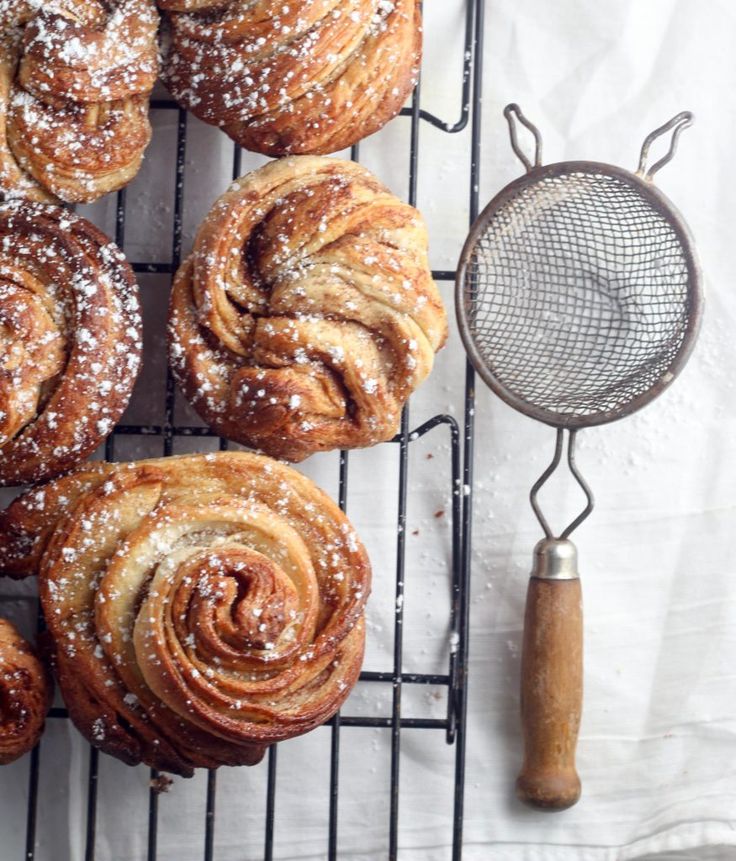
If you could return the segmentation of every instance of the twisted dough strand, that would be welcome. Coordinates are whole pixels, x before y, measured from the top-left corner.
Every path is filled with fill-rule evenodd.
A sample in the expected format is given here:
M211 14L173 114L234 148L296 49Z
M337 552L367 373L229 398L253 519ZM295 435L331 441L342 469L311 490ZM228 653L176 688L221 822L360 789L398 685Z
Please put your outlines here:
M53 200L55 196L70 202L88 202L125 185L136 175L151 135L147 100L158 73L157 34L158 17L152 0L119 0L109 6L95 0L56 0L52 3L0 1L0 190L7 198L19 196L41 201Z
M274 156L304 153L320 154L338 151L377 131L399 111L417 80L421 49L421 18L418 0L312 0L308 2L284 3L279 0L208 2L204 0L166 0L158 5L169 11L170 43L164 54L163 78L176 99L202 120L222 127L232 138L248 149Z
M221 453L86 468L21 497L0 518L0 571L13 574L39 569L41 601L53 645L55 669L74 724L92 743L129 763L143 763L188 776L194 768L259 762L267 745L305 732L331 718L358 679L364 644L363 610L371 582L367 555L342 512L307 479L287 467L254 454Z
M426 229L418 212L392 195L367 170L352 162L305 156L276 161L236 182L216 203L198 232L193 253L177 273L172 293L170 317L170 359L177 379L197 410L218 433L277 457L298 461L314 451L369 445L392 437L398 428L402 404L431 371L435 353L446 341L447 318L428 266Z
M45 718L51 704L52 686L46 670L37 657L29 644L9 621L0 618L0 764L9 764L35 747L43 731Z
M141 326L136 281L119 248L87 221L57 207L12 200L0 206L0 485L34 482L60 473L82 460L108 434L126 406L140 364Z

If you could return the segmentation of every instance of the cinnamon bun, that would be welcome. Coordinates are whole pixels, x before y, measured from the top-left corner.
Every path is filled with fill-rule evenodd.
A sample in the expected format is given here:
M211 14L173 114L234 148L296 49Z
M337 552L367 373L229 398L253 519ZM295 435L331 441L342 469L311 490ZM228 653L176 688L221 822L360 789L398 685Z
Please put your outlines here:
M371 582L367 555L345 515L312 482L289 467L261 456L235 452L178 457L127 464L95 464L20 497L0 518L0 571L16 575L38 571L42 606L53 648L54 667L72 720L92 744L132 765L139 762L186 776L195 768L258 763L268 745L306 732L329 719L343 703L358 678L364 649L364 608Z
M127 404L139 367L142 346L138 291L132 270L118 247L88 221L59 207L16 200L0 204L0 485L36 482L67 470L87 456L113 428Z
M183 391L206 422L222 436L280 458L297 461L316 451L367 446L391 438L398 430L403 403L432 370L435 353L448 336L446 314L428 264L426 228L418 211L395 197L364 168L354 163L327 158L302 156L275 161L237 181L215 204L198 232L193 252L175 276L170 307L170 363Z

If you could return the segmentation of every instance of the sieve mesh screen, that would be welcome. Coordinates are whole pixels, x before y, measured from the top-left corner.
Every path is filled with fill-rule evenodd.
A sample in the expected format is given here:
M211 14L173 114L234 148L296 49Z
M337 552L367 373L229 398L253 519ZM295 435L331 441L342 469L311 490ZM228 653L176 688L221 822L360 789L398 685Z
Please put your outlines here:
M688 266L680 234L635 185L616 175L571 171L544 176L520 187L493 210L468 260L463 287L466 320L478 352L499 384L525 403L558 415L562 421L575 417L592 424L598 415L619 410L663 380L683 345L691 313Z

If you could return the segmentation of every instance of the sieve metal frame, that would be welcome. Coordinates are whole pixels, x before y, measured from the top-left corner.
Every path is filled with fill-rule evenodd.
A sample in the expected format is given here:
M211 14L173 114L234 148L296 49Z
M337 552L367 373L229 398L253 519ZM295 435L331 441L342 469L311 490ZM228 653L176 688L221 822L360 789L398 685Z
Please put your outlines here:
M538 162L542 143L537 137L537 158L534 166L518 152L513 135L511 144L528 168L528 172L509 183L485 207L471 228L460 256L456 279L455 300L457 323L464 346L475 370L494 393L515 410L555 428L572 430L604 424L626 417L649 403L666 390L688 361L701 324L703 303L702 275L693 237L683 217L666 195L655 186L651 178L654 172L672 157L672 152L644 174L644 166L640 163L641 176L623 168L595 161L564 161L541 166ZM468 321L468 304L466 296L469 263L480 239L497 212L524 190L545 179L562 177L579 173L609 176L631 186L653 210L668 223L680 242L688 273L688 300L690 304L688 320L679 350L663 376L647 390L620 407L580 417L566 415L537 406L520 397L497 378L478 349ZM645 141L646 148L658 130Z

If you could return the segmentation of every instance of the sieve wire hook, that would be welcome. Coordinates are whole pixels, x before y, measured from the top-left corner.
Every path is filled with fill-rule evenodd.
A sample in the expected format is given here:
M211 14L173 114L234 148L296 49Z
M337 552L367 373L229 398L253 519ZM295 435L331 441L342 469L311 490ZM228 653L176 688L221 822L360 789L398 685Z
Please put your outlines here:
M504 108L504 115L508 123L511 145L515 153L526 169L527 173L541 166L543 139L537 127L526 118L517 104L511 103ZM532 163L520 147L518 140L516 124L517 121L526 127L534 136L535 144L534 162Z
M695 116L689 111L682 111L667 122L650 133L645 139L642 145L637 173L646 180L652 180L656 172L672 160L677 150L678 140L682 131L692 125ZM669 148L665 155L647 169L647 162L650 145L658 138L669 131L673 131Z
M592 491L580 472L577 466L575 458L575 445L577 430L568 430L567 459L568 468L585 495L587 503L582 511L565 529L560 535L560 539L567 539L572 533L590 514L594 507L594 497ZM536 517L548 539L554 539L552 530L538 503L538 495L540 490L557 469L561 461L564 445L564 428L557 428L555 451L552 461L532 487L530 494L530 502Z

